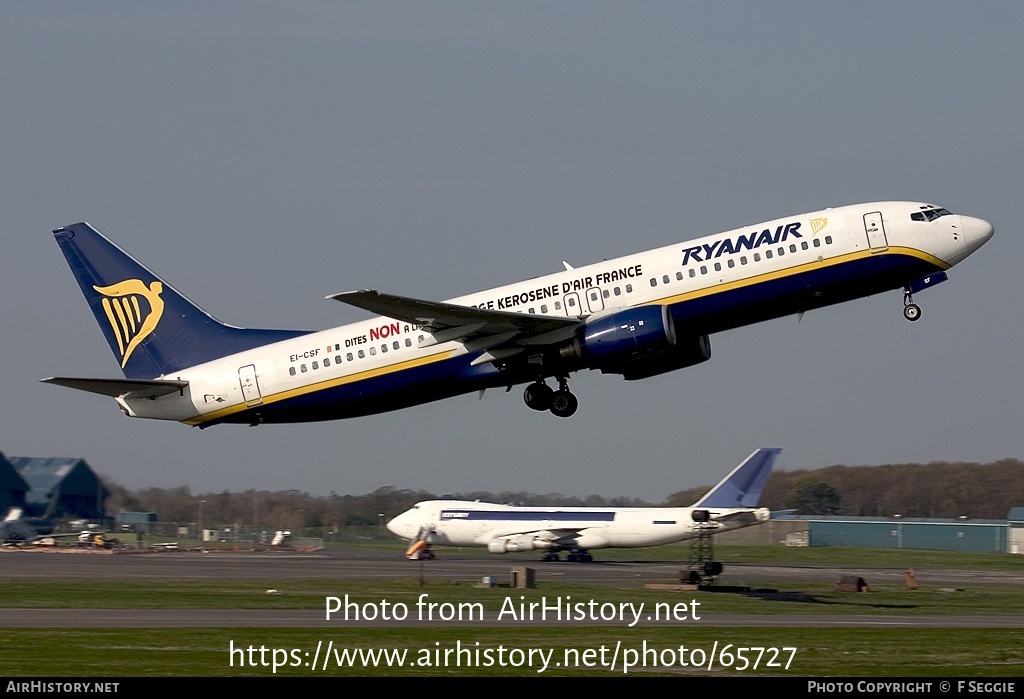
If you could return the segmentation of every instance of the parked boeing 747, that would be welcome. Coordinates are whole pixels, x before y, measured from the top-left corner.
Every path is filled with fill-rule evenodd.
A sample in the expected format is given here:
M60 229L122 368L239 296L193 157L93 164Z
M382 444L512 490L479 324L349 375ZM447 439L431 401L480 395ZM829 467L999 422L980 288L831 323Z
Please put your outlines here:
M386 523L391 532L412 542L405 556L412 559L433 558L433 546L486 546L491 553L499 554L537 550L544 551L543 561L558 561L560 551L568 551L568 560L574 562L592 562L591 549L616 547L627 548L655 546L694 538L704 529L718 532L755 525L769 520L770 511L756 506L780 449L757 449L732 471L728 476L692 506L683 508L525 507L485 503L477 501L438 500L421 502Z
M946 271L982 246L994 233L989 222L918 202L876 202L791 216L579 268L565 264L565 271L438 303L365 290L336 294L328 297L381 316L323 331L249 329L226 325L212 317L84 222L54 230L54 234L123 372L124 379L49 377L45 382L111 396L128 416L180 421L200 428L220 423L258 424L328 420L385 412L489 388L526 384L524 399L529 408L569 418L579 405L567 382L570 373L588 368L636 381L710 360L710 334L900 288L907 320L921 316L912 295L946 279Z

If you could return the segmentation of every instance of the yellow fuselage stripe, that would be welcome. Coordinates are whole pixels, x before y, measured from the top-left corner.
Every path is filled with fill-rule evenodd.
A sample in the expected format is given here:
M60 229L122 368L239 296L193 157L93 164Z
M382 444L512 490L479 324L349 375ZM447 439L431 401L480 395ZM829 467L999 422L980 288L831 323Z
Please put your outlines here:
M262 397L262 405L268 404L347 384L445 360L451 355L452 351L443 351L426 356L368 370L313 383L267 396ZM214 411L183 421L186 424L194 426L228 416L250 408L245 403L236 405Z
M919 250L903 247L891 247L883 251L873 252L866 250L803 264L734 281L706 287L688 292L646 302L642 305L669 305L770 281L855 260L881 255L898 254L918 258L943 270L948 269L949 265L938 258ZM310 384L263 397L262 404L269 404L323 390L445 360L451 356L452 351L444 351L430 355ZM222 418L251 408L243 403L218 410L182 421L186 424L194 426Z
M903 247L890 247L883 251L873 252L867 250L814 261L779 270L725 283L710 286L648 302L644 305L658 304L670 305L733 290L799 274L811 270L824 268L856 260L883 255L898 254L917 258L934 265L943 271L951 266L938 258L919 250Z

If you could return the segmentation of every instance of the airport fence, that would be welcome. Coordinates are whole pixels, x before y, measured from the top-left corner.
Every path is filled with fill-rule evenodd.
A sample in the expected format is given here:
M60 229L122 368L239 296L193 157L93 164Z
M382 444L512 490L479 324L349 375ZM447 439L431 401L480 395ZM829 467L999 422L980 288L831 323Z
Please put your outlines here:
M203 546L229 547L244 550L283 545L291 548L314 549L322 548L327 544L400 544L404 542L382 526L322 527L290 529L234 524L213 524L200 526L196 523L161 522L149 522L141 533L130 528L116 534L126 545L132 545L138 535L142 533L144 545L156 544L165 545L176 542L182 547Z

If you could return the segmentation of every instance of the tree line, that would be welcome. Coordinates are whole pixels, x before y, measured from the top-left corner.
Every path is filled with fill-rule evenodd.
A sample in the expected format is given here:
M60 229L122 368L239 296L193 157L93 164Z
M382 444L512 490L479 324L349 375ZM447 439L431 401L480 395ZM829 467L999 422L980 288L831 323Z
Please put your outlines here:
M811 470L776 471L771 474L760 503L772 510L794 509L798 514L925 517L1003 519L1011 507L1024 505L1024 463L1013 458L985 464L969 463L896 464L876 466L837 465ZM386 486L362 495L316 495L296 490L193 493L188 486L131 490L104 477L111 494L106 503L107 512L133 511L156 512L160 521L228 523L298 529L319 527L330 528L379 524L422 500L439 499L477 500L531 506L637 507L649 506L690 506L710 489L711 485L673 492L663 503L652 503L636 498L592 495L577 497L556 493L540 494L514 491L441 494Z

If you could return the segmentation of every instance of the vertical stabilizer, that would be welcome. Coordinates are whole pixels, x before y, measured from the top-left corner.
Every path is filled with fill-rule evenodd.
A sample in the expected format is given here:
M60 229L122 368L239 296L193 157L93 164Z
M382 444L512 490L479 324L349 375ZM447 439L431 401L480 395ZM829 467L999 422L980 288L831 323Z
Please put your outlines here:
M751 508L756 507L775 461L782 449L774 448L760 448L753 452L724 479L694 505L694 507L710 508Z
M86 223L79 223L53 230L54 235L99 324L127 379L151 379L238 352L304 334L300 331L243 329L221 323L189 300Z

